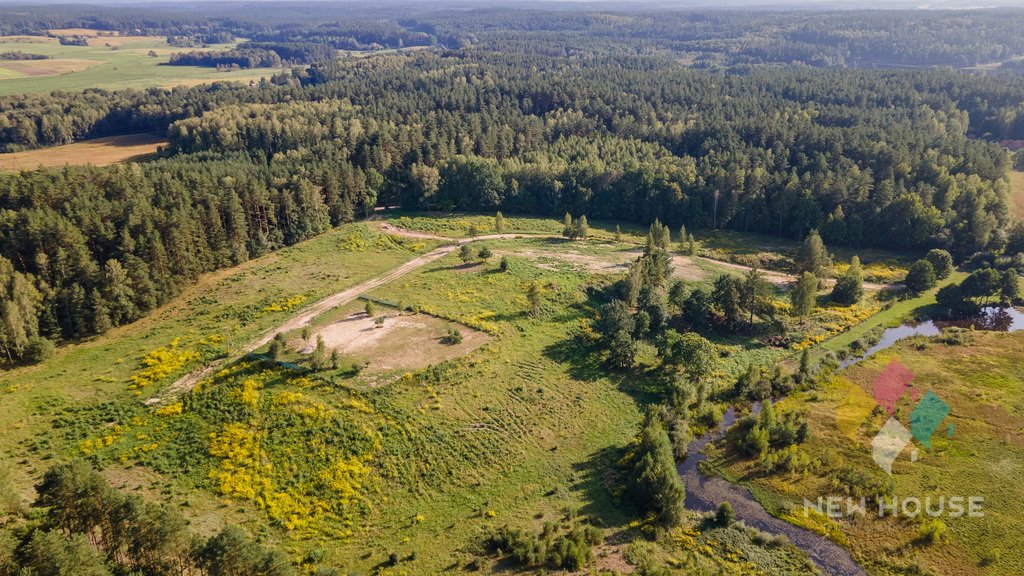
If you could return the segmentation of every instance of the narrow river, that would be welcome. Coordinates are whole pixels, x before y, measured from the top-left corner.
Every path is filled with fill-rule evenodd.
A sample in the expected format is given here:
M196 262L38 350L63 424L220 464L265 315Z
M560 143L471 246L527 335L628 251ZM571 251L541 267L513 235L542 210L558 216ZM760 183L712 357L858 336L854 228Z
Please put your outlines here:
M847 550L828 539L813 532L796 526L769 514L751 495L747 489L736 485L718 476L706 477L699 470L699 463L707 458L702 452L709 443L717 441L736 420L735 410L730 408L724 415L720 425L689 445L686 458L676 466L685 483L686 495L685 505L688 509L705 512L714 511L722 501L728 501L733 508L736 518L744 521L747 525L772 534L783 534L795 545L807 554L815 564L827 574L846 575L861 575L866 574L855 562ZM759 410L760 404L755 404L752 409L755 413Z
M768 533L784 535L810 558L824 573L842 576L867 574L855 561L847 550L827 538L772 516L753 497L748 490L717 476L706 477L699 470L699 462L706 460L703 450L711 443L719 440L736 421L735 408L729 408L719 425L691 443L685 459L676 465L678 472L685 482L686 496L685 504L688 509L704 512L714 511L722 501L729 501L737 519ZM885 330L879 342L867 350L862 356L849 358L840 364L843 369L895 344L901 340L915 335L934 336L940 334L942 328L951 326L970 327L987 330L1012 331L1024 330L1024 313L1014 308L985 308L981 316L966 320L947 322L926 321L914 324L906 324ZM752 411L756 414L761 404L754 404Z

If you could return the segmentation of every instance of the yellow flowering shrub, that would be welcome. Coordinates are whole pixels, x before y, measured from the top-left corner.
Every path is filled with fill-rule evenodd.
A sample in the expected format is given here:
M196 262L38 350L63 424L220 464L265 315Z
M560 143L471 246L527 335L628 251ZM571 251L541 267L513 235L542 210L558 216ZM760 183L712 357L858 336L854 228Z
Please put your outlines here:
M238 396L242 404L255 408L258 404L259 398L259 390L262 386L262 384L253 378L247 378L242 382L242 386L238 391Z
M156 416L162 416L167 417L179 415L183 412L183 402L176 402L160 408L155 411Z
M181 369L188 363L202 358L200 353L182 346L180 338L175 338L168 345L154 349L145 355L141 361L143 368L131 376L129 389L135 389L144 387L160 381Z
M286 299L273 302L264 308L262 312L277 312L290 311L304 303L307 299L307 296L303 295L297 295Z
M336 494L343 507L358 496L370 471L363 458L348 458L337 462L326 470L320 473L319 479Z

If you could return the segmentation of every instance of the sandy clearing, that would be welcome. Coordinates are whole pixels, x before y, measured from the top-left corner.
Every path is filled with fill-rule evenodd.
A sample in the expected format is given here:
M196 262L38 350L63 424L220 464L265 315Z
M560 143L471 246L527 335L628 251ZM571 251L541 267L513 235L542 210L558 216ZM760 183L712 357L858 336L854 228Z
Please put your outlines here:
M368 359L365 371L369 373L401 369L416 369L465 355L487 342L491 338L485 333L458 324L464 340L455 346L441 343L440 338L449 326L454 324L446 320L423 314L399 314L371 317L362 312L356 312L344 319L325 326L314 333L301 352L307 354L312 353L318 337L322 337L328 348L337 350L340 354ZM376 325L377 319L384 317L383 325Z
M618 250L610 253L607 257L585 254L567 248L559 252L551 252L533 249L497 251L498 256L508 255L524 257L533 261L538 268L553 270L558 269L554 266L544 261L561 261L577 265L588 272L600 274L619 274L628 271L630 263L636 260L642 253L641 249ZM684 256L673 256L672 261L673 277L691 281L699 281L705 278L705 272L695 264L692 258Z
M266 345L279 333L286 333L300 329L327 311L351 302L367 291L393 281L458 249L461 245L477 240L485 240L510 239L524 237L519 234L496 234L492 235L457 240L451 239L452 243L415 258L383 274L324 298L303 309L299 314L274 328L269 330L262 336L245 345L239 353L214 362L179 379L166 389L163 394L146 399L143 404L152 405L190 390L201 380L211 374L221 366L234 361Z

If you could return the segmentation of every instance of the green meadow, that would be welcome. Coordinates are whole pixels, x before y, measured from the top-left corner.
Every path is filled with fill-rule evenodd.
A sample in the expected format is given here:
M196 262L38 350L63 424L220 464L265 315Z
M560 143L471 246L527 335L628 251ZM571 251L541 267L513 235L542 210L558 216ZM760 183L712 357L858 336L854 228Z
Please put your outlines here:
M160 87L170 87L222 81L237 81L248 82L272 75L275 71L271 69L242 70L219 72L213 68L189 66L166 66L170 54L191 49L169 47L164 37L111 37L89 38L89 46L61 46L56 38L17 36L13 37L0 37L0 51L18 51L49 56L49 59L25 61L0 61L0 95L43 94L55 91L77 91L93 88L109 89ZM230 48L234 44L210 45L209 50Z

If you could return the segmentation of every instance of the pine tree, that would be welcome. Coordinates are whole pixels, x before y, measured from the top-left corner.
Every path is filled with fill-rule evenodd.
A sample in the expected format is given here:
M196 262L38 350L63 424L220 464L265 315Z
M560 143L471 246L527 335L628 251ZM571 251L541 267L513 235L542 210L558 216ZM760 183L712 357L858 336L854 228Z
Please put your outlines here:
M685 489L677 470L671 441L655 412L650 410L645 418L645 422L632 455L633 466L630 475L630 491L634 500L644 511L653 515L662 526L675 526L682 518Z
M539 317L542 305L542 299L540 286L536 282L532 282L528 287L527 296L530 308L530 313L534 318Z
M574 239L585 240L589 234L589 228L586 215L581 215L574 225L573 228L574 232L573 235Z
M818 278L823 279L829 277L832 272L832 262L827 250L819 235L817 230L812 230L803 243L800 248L796 259L797 269L797 273L809 272Z
M502 212L498 211L495 217L495 231L500 234L504 232L505 224L504 218Z
M5 258L0 257L0 348L10 361L18 359L32 338L38 335L39 308L43 297L31 282L29 277L15 270L12 263Z
M571 238L573 233L573 220L571 214L567 212L563 219L563 225L562 236L566 238Z
M98 290L94 289L90 292L89 301L89 305L92 310L93 317L92 326L94 333L98 334L102 334L110 330L113 326L110 316L110 311L105 301Z

